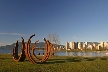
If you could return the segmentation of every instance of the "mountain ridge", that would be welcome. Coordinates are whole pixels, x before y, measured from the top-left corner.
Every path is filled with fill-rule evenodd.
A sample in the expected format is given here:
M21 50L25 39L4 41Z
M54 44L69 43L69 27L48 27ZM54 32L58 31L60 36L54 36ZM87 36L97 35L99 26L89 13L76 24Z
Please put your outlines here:
M1 46L0 49L13 49L15 47L15 43L12 43L14 44L3 46ZM45 47L44 42L38 42L36 45L36 47L42 48ZM19 46L20 49L22 45L21 42L18 42ZM32 47L34 43L31 43L30 46ZM60 45L58 46L62 46L64 45ZM26 42L25 41L25 43L26 43Z

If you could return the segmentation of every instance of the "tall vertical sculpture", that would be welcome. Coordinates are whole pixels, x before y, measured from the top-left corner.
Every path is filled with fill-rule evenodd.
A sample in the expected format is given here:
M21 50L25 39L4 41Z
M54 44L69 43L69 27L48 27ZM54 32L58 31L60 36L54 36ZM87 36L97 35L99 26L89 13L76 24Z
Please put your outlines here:
M25 53L28 60L34 64L37 62L32 58L30 51L30 47L31 41L30 39L34 36L35 36L35 34L31 36L30 37L27 42L26 45L26 51L25 49L26 52Z
M25 54L25 45L23 37L22 38L22 49L19 57L18 54L18 48L19 44L18 46L18 41L16 42L15 47L14 49L13 47L13 58L15 62L19 62L20 60L20 62L24 61L26 57Z

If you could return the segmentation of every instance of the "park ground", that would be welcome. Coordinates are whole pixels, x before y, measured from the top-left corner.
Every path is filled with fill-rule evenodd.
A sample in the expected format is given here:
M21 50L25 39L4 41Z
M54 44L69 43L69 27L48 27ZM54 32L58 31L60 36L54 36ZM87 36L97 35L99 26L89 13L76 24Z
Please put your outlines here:
M79 57L63 56L55 56L51 57L48 61L45 62L47 63L40 64L37 60L37 64L33 64L26 59L24 62L19 62L17 63L13 61L12 56L11 54L0 54L0 72L108 72L108 57Z

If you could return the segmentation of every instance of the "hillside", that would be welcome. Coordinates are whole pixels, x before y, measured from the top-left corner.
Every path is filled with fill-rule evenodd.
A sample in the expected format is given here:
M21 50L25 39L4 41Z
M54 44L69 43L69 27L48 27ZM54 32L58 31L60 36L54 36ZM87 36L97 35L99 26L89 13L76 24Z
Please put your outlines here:
M14 44L3 46L1 46L0 49L11 49L15 47L15 43L12 43ZM38 45L35 47L44 47L44 42L40 42L36 44ZM19 42L19 48L21 48L21 42ZM31 43L31 47L33 44L35 43Z
M11 49L15 47L15 43L12 43L14 44L3 46L1 46L0 49ZM44 42L40 42L36 44L36 48L37 47L43 48L44 46ZM21 42L19 42L19 48L21 48ZM31 43L31 48L32 46L32 45L35 43ZM62 46L64 45L60 45L58 46Z

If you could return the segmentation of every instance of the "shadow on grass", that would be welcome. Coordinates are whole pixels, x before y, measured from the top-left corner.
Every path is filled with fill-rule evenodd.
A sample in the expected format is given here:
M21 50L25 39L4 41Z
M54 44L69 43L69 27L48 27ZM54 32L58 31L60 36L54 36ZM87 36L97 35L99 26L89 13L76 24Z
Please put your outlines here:
M107 58L103 58L105 57L101 58L99 59L101 60L107 60Z
M86 58L78 57L80 58L74 57L72 58L53 58L55 59L52 58L47 61L43 63L41 63L38 61L36 61L38 65L39 64L52 64L61 63L72 62L76 62L89 61L93 61L98 58ZM8 59L14 59L12 58L0 58L1 59L3 60ZM99 59L103 60L107 60L107 58L103 58L105 57ZM30 61L26 59L22 62L28 62Z
M72 62L76 62L89 61L93 61L97 59L98 58L69 58L65 59L51 59L44 63L41 64L52 64L59 63Z
M81 62L83 60L75 58L70 58L72 59L68 58L70 59L51 59L43 63L38 63L41 64L53 64L60 63L73 62Z
M12 59L14 58L0 58L1 60Z
M92 61L96 59L97 58L90 58L85 61Z

